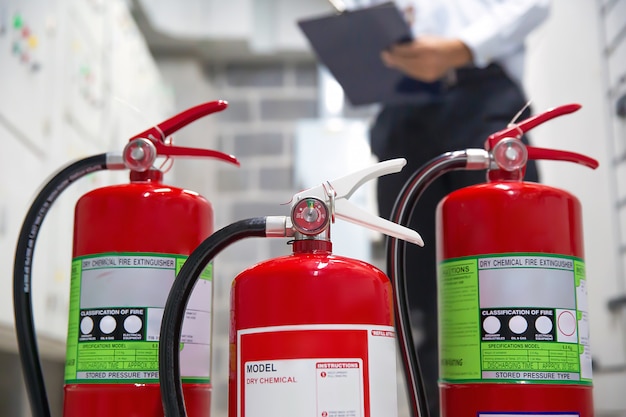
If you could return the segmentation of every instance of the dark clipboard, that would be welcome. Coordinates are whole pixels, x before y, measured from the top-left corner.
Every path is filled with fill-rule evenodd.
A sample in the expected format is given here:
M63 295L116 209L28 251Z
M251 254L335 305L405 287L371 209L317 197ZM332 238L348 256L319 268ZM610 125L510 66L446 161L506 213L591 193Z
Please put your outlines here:
M392 1L380 4L312 18L302 19L297 22L308 40L318 59L329 71L342 87L349 102L354 106L378 103L391 104L415 101L427 94L437 94L439 90L439 83L423 83L408 77L399 71L385 66L380 57L381 52L393 44L410 41L412 37L411 30L398 7Z

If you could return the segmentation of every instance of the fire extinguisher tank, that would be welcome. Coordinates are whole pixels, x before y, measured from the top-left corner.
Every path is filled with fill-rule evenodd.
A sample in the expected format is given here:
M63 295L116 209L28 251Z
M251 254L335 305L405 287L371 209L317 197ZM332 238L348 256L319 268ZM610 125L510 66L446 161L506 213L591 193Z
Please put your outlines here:
M162 311L172 282L186 257L213 232L213 210L209 201L193 192L160 183L161 172L154 170L144 174L145 180L97 189L83 196L76 204L72 272L71 306L68 339L64 417L92 416L111 416L142 417L163 415L158 379L158 337ZM210 319L193 337L207 344L193 344L197 359L195 377L183 383L189 416L208 416L210 411ZM211 295L210 282L204 292L207 312L195 311L198 318L210 318ZM97 354L98 362L90 360Z
M392 291L390 281L383 272L368 263L331 254L331 242L319 240L295 240L293 254L261 263L244 271L235 278L231 292L231 329L230 336L231 356L229 386L229 413L230 417L262 414L283 417L298 415L297 410L317 410L315 415L326 416L339 409L359 411L354 415L373 416L391 415L396 409L395 382L395 334L393 328ZM393 388L394 395L383 394Z
M90 192L79 199L75 209L76 225L74 232L74 257L107 252L148 252L171 253L189 255L196 246L213 232L213 210L211 204L203 197L192 191L165 185L157 181L144 181L101 188Z
M440 239L438 250L442 259L494 253L519 252L530 252L561 254L583 258L583 236L581 222L581 207L577 198L565 191L536 183L511 181L505 182L488 183L462 189L450 194L440 204L437 215L437 226L439 231L450 233L455 230L454 239Z
M589 417L593 415L591 372L581 212L580 202L568 192L540 184L515 181L495 181L458 190L442 200L437 209L437 244L439 301L440 381L442 416L479 416L484 413L548 415L553 414Z

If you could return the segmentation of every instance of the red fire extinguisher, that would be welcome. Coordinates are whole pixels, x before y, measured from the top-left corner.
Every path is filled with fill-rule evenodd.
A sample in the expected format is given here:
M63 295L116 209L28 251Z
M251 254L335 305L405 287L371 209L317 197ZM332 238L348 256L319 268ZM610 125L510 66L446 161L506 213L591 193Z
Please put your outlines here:
M556 108L511 126L488 137L484 150L475 149L444 154L430 163L410 180L396 206L392 220L404 225L409 207L434 178L449 170L468 169L487 169L487 182L458 190L448 195L439 203L436 216L437 234L440 376L441 412L443 417L484 416L593 416L591 355L590 351L588 309L580 202L572 194L550 186L522 181L527 159L563 160L597 168L597 161L576 153L525 146L520 139L523 133L552 118L578 110L581 106L572 104ZM396 282L398 310L407 311L402 298L405 292L403 279L399 273ZM402 268L396 259L401 243L390 246L391 270L396 272ZM410 331L406 325L400 338L411 348ZM410 358L405 356L405 367L410 370ZM408 323L406 313L400 322Z
M235 158L217 151L170 146L166 140L171 134L200 117L227 108L226 101L213 101L193 107L130 139L122 154L87 158L79 168L68 167L57 176L56 185L48 186L43 200L49 204L35 204L31 212L44 214L51 203L68 183L89 172L99 169L130 169L130 183L105 187L91 191L80 198L76 204L75 215L65 382L64 417L91 416L157 417L163 415L158 383L158 353L160 322L168 292L181 266L193 249L213 232L213 208L206 199L195 192L162 184L163 172L154 165L156 158L180 156L214 158L239 165ZM188 407L191 416L208 416L210 412L211 311L212 307L212 271L210 266L203 271L201 280L194 290L185 318L184 336L181 346L181 369ZM34 416L49 416L44 387L39 387L40 371L37 358L23 360ZM22 335L21 356L37 355L35 341ZM25 236L25 247L34 246L33 236ZM24 265L16 263L16 278L24 272ZM25 286L16 285L16 293L30 292ZM19 242L16 260L23 258ZM19 301L16 305L16 319L20 312ZM42 215L32 221L41 223ZM26 228L32 223L27 215Z
M178 361L176 348L180 331L179 319L186 302L185 294L193 285L203 267L225 246L243 237L256 236L262 237L281 236L293 237L293 254L259 263L235 277L231 291L229 417L273 416L277 417L298 416L324 417L339 416L388 417L397 414L395 339L391 283L384 273L368 263L332 254L329 225L338 217L417 244L423 244L418 233L363 211L347 200L357 188L369 179L400 170L407 163L403 158L383 162L355 173L298 193L292 199L291 216L250 219L236 223L215 233L195 250L184 265L172 288L166 306L161 332L161 385L166 416L173 417L186 415L182 393L178 387L179 376L176 371Z

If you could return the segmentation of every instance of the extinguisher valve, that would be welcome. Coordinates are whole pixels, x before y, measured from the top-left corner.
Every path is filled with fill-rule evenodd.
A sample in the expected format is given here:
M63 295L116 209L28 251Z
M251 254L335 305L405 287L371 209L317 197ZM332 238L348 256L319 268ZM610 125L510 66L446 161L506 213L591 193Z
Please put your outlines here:
M399 172L408 162L403 158L399 158L378 163L343 177L319 185L295 194L292 198L292 220L295 230L302 234L310 236L317 235L328 229L336 217L372 229L390 236L423 246L423 241L420 235L415 231L387 220L381 218L362 209L348 200L359 187L370 180L387 174Z
M139 172L145 172L152 166L157 157L157 148L153 142L145 138L134 138L125 147L123 153L124 164L131 170Z
M528 152L525 145L518 139L508 137L510 138L505 138L496 143L493 149L493 157L498 167L503 170L511 172L521 169L526 165L528 158Z

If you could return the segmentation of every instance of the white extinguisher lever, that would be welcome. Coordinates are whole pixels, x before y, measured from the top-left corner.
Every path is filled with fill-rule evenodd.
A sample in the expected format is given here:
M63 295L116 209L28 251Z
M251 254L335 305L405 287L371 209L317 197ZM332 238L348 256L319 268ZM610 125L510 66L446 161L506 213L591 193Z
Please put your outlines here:
M370 180L385 175L399 172L407 163L406 159L399 158L378 163L350 174L305 190L294 195L292 201L292 208L303 199L310 198L316 198L325 202L329 207L332 221L336 216L350 222L363 226L390 236L423 246L424 242L421 237L416 231L381 218L362 209L348 200L359 187Z

